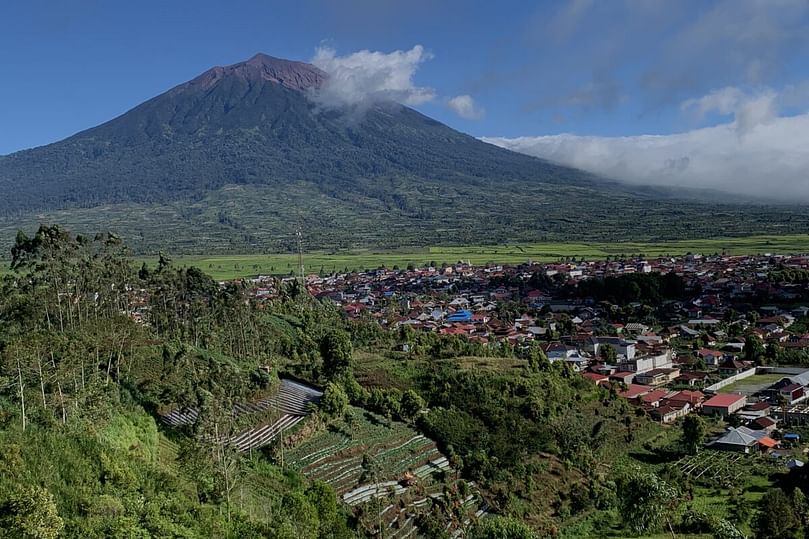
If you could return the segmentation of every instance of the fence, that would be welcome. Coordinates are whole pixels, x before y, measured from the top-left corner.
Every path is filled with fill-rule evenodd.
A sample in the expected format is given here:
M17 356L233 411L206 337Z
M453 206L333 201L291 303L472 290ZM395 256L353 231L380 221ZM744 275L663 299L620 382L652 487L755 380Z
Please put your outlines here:
M720 389L736 382L750 377L756 374L757 369L754 367L735 375L731 376L713 384L705 388L703 392L712 393L716 393Z

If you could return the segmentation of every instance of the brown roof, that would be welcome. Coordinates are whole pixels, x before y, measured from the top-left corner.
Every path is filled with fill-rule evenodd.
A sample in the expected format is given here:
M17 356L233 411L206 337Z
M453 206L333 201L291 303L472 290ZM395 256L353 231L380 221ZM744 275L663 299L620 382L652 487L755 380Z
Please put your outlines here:
M747 405L745 408L750 411L761 411L768 410L771 406L768 402L760 401L755 403Z
M763 428L765 428L776 425L776 420L775 422L772 418L766 417L761 417L759 418L758 418L751 423L753 423Z

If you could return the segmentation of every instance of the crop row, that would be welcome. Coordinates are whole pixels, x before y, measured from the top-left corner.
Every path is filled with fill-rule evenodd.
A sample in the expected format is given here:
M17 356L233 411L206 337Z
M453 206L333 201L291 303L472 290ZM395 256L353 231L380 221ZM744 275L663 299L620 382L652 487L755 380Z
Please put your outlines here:
M276 394L270 397L266 397L253 402L235 404L232 414L236 417L263 412L271 408L279 411L283 414L290 415L304 416L308 415L312 404L317 404L322 396L322 392L312 387L290 380L282 379ZM186 408L178 408L161 416L161 420L168 425L175 428L192 424L198 419L198 410L188 407Z

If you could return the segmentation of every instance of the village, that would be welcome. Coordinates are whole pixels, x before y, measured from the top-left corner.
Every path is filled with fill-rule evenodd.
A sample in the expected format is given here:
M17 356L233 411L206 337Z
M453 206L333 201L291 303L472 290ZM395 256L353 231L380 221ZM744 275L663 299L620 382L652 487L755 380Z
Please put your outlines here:
M515 266L458 264L417 268L382 268L361 272L305 276L305 286L312 296L334 302L350 318L372 320L391 330L409 330L460 338L489 349L494 356L502 346L514 350L538 346L549 363L562 362L595 384L605 386L655 421L668 425L691 413L723 418L728 428L709 442L714 449L746 453L765 452L775 453L801 439L790 427L809 424L809 327L804 323L809 313L807 285L799 279L809 264L809 257L780 255L728 256L718 254L655 258L629 257L598 261L566 260L553 263L527 263ZM611 279L633 281L632 275L676 276L681 298L649 297L633 282L623 294L625 303L580 293L586 284ZM255 278L257 299L274 297L274 278ZM400 347L405 353L409 345L403 342Z

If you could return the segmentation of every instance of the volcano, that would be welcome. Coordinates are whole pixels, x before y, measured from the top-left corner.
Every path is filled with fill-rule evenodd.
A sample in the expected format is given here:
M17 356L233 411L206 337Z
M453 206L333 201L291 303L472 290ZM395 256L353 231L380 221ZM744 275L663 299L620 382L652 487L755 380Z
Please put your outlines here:
M491 145L457 131L395 101L369 103L361 111L322 106L316 97L329 82L328 74L309 64L258 54L246 61L212 69L143 103L115 119L52 144L0 157L0 230L32 226L39 221L58 221L74 228L118 230L139 249L151 250L169 238L176 249L189 251L286 249L298 226L307 229L311 248L382 247L444 243L480 243L566 239L607 239L625 227L649 235L682 234L683 226L666 227L665 216L672 206L657 192L628 186ZM713 222L722 222L722 208L714 209Z

